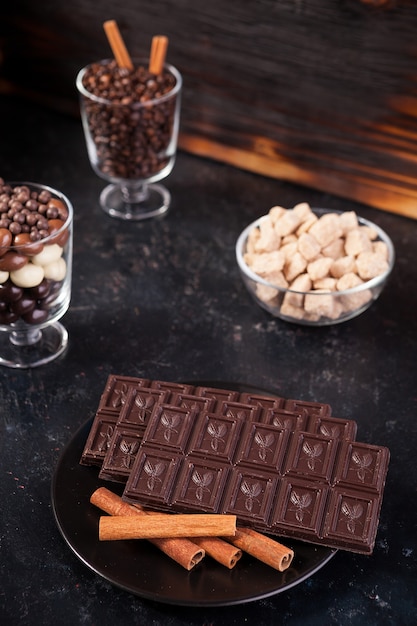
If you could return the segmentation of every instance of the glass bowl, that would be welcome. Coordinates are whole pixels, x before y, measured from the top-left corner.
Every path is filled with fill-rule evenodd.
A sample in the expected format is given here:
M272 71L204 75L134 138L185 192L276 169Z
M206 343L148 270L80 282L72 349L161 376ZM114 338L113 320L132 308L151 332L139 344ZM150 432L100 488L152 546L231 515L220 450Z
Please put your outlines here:
M348 223L353 214L362 233L372 233L372 252L378 246L385 251L385 263L381 263L381 273L368 279L361 278L353 279L351 275L354 271L348 272L349 278L335 277L328 273L315 281L307 278L307 268L322 256L321 252L306 263L307 267L289 282L283 279L283 269L291 264L296 265L298 249L293 245L292 254L284 264L284 268L279 269L282 259L278 261L276 268L269 272L255 272L253 268L262 267L262 263L254 263L250 240L255 235L260 234L274 209L267 214L259 218L247 226L239 236L236 245L236 258L243 281L255 302L273 316L289 322L311 326L324 326L337 324L351 319L365 312L381 293L393 268L395 260L395 251L391 239L379 226L350 212L341 212L333 210L316 208L310 209L317 219L327 214L339 217L345 215L344 220ZM332 267L336 269L335 258L330 261L325 261L322 265ZM356 266L360 257L345 253L346 257L354 257ZM272 257L280 258L278 251L270 250ZM291 242L291 234L287 240L281 237L281 241ZM344 244L347 240L342 237ZM320 264L316 263L317 270ZM325 271L322 267L321 274Z
M73 208L69 199L62 193L48 186L30 182L18 182L6 183L0 178L0 365L15 368L30 368L45 364L55 359L65 351L68 343L68 334L66 329L59 321L69 308L71 293Z

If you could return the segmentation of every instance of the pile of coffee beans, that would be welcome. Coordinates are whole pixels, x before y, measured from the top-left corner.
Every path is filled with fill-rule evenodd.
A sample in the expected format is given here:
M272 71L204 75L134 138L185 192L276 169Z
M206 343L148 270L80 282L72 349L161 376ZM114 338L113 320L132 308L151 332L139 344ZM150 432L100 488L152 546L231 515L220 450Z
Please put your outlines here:
M64 227L70 213L64 202L45 188L33 189L26 185L9 185L0 177L0 325L11 325L21 319L28 324L37 324L45 322L50 314L51 308L56 300L67 272L66 262L63 256L65 245L69 237L69 229Z
M82 80L83 87L94 97L80 96L92 144L95 148L94 165L104 177L114 179L139 180L149 178L164 169L173 155L166 154L171 141L178 95L167 96L175 87L176 79L167 69L157 76L150 73L146 67L138 66L131 70L119 68L115 61L93 63L87 67Z

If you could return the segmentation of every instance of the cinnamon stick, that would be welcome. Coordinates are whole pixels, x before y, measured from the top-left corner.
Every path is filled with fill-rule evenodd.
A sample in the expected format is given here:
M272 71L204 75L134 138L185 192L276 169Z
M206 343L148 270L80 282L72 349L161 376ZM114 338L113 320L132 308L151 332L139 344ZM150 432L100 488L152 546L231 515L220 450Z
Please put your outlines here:
M163 513L150 516L146 515L140 516L101 516L99 523L99 541L133 539L170 538L200 536L207 536L234 535L236 531L236 516L219 514L170 514Z
M238 548L218 537L193 537L192 541L205 551L205 553L218 562L230 569L232 569L240 559L242 555L242 551ZM134 504L133 507L137 508L149 515L159 514L154 511L144 510L139 504Z
M161 35L155 35L152 39L150 55L149 68L149 72L157 75L161 74L165 62L166 54L168 46L168 37Z
M117 63L119 67L133 70L134 68L132 61L121 35L117 24L115 20L109 20L103 23L104 30Z
M242 552L239 548L220 538L216 537L197 537L192 540L198 545L212 558L229 569L233 568L242 556Z
M149 541L173 560L189 571L203 559L205 555L205 551L195 543L186 538L156 538ZM145 515L146 513L140 509L125 502L118 496L106 488L102 487L93 492L89 502L111 515L117 515L130 516Z
M248 528L238 527L234 536L228 537L224 537L231 543L237 547L270 566L282 572L286 570L290 565L294 556L293 550L266 536L252 529Z

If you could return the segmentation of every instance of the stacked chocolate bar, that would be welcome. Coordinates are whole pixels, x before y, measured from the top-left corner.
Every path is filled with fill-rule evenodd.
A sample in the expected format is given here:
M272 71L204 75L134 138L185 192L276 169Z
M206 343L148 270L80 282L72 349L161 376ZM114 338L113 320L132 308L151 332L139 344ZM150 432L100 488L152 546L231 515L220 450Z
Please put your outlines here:
M99 478L125 483L123 500L161 511L226 513L237 515L238 523L262 532L370 555L374 547L389 459L388 448L356 442L357 423L353 420L334 417L328 404L208 387L112 375L107 380L80 462L86 465L99 465Z

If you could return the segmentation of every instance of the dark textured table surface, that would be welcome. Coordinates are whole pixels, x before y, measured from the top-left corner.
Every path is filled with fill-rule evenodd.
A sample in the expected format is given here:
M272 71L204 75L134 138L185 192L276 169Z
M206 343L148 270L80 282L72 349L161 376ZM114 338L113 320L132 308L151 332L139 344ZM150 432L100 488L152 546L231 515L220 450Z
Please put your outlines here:
M33 370L0 369L0 469L0 622L8 625L47 624L201 626L331 624L414 624L417 620L417 512L416 504L417 404L417 222L355 204L325 194L247 173L227 166L181 153L167 184L173 195L172 210L163 220L131 225L104 216L97 203L102 184L89 167L79 121L33 105L2 97L1 104L0 177L46 183L67 194L75 208L73 289L70 309L63 319L70 338L68 351L58 362ZM329 402L335 415L358 421L358 440L390 447L391 459L375 549L371 557L339 551L329 563L309 579L277 595L241 605L218 607L183 607L149 601L117 588L86 567L66 545L55 522L51 505L51 479L65 445L84 422L92 417L109 373L177 381L196 380L250 384L288 397ZM346 323L316 330L275 320L253 304L240 279L234 257L235 240L244 226L276 204L288 207L306 199L314 206L355 210L364 217L376 222L392 236L398 258L388 287L367 313Z

